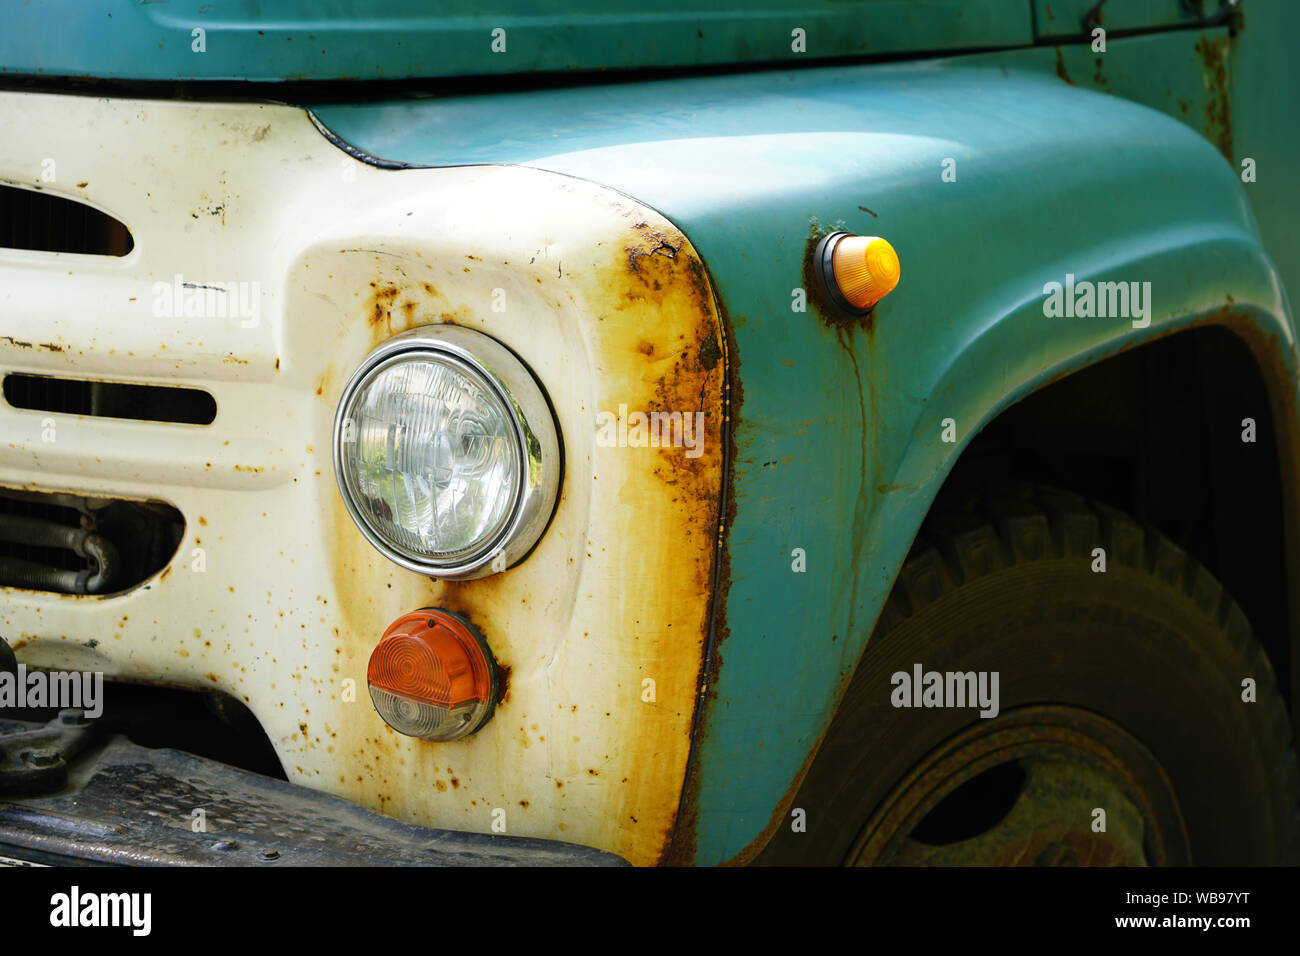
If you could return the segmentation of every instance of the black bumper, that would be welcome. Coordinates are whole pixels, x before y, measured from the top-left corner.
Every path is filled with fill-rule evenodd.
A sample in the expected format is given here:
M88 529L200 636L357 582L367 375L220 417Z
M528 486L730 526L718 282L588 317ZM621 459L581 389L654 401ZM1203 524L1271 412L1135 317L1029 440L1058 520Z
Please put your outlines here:
M47 864L266 866L347 865L370 866L626 866L620 857L587 847L540 839L429 829L392 820L339 798L175 750L142 748L117 735L104 743L91 743L69 755L61 788L45 795L16 796L14 785L0 793L0 857ZM27 739L42 726L0 720L0 746L10 767L32 759L15 734Z

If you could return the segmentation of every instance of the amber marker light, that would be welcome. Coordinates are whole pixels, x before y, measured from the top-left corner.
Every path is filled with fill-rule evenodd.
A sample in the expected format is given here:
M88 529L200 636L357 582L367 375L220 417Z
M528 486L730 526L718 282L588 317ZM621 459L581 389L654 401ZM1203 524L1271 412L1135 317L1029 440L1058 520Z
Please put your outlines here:
M816 270L823 292L832 305L849 314L864 315L898 285L901 271L898 256L890 243L881 237L857 236L837 231L825 237L817 247Z
M442 609L426 608L402 616L390 625L370 656L367 676L371 698L377 712L389 726L401 733L433 741L447 741L466 736L481 728L491 716L497 691L497 674L492 655L484 639L464 617Z

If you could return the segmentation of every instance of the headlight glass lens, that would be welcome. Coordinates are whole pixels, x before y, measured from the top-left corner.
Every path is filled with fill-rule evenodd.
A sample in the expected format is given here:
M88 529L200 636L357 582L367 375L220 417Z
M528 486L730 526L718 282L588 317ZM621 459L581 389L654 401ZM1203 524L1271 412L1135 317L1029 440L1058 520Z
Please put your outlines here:
M451 564L481 554L498 540L509 525L519 499L522 463L514 421L505 400L481 374L449 356L427 352L407 353L385 363L360 383L344 413L342 454L343 476L354 505L364 511L371 529L393 549L417 560Z

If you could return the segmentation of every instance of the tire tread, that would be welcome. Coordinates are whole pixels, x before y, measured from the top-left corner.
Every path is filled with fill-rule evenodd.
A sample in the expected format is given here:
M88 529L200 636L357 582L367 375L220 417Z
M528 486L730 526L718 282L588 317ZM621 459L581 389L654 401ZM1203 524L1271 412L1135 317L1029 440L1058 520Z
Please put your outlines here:
M1242 609L1207 568L1154 528L1112 507L1060 489L1017 482L984 493L936 502L882 612L876 635L882 635L956 588L1015 565L1062 557L1091 563L1093 548L1104 547L1108 566L1115 565L1149 574L1160 586L1177 591L1211 622L1248 673L1256 678L1257 699L1270 737L1263 750L1275 754L1278 770L1274 805L1293 807L1282 853L1291 862L1300 858L1300 770L1295 753L1292 726L1270 662Z

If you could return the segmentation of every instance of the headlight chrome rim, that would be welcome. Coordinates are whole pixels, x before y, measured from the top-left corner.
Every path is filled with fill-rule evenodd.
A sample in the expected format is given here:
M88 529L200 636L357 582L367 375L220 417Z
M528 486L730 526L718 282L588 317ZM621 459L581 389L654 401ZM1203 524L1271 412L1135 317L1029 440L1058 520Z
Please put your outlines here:
M333 462L337 486L349 516L370 544L399 566L430 576L454 580L481 577L511 568L531 552L550 522L558 496L561 466L560 440L553 411L535 375L512 351L484 332L462 326L445 324L416 328L389 339L369 354L348 380L336 408L333 435ZM495 535L474 547L470 555L455 561L441 561L411 551L387 539L373 526L363 505L355 499L344 471L345 439L349 415L361 389L374 377L393 365L423 355L451 365L493 394L507 412L519 471L509 518Z

